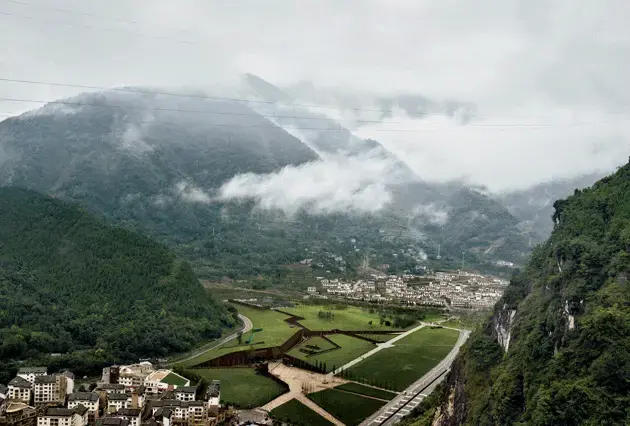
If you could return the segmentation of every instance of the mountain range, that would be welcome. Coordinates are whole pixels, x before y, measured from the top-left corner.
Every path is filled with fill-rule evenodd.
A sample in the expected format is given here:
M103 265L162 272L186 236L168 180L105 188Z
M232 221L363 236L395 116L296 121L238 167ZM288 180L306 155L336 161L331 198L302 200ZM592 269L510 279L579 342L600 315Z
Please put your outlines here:
M391 257L402 249L412 248L437 266L457 265L464 251L468 265L495 270L498 259L522 264L533 245L544 237L548 229L537 225L547 213L547 204L522 204L528 193L489 196L460 182L431 183L423 181L398 158L375 140L361 138L328 114L296 102L307 90L307 85L281 89L253 75L245 75L243 91L260 102L242 102L192 93L181 96L162 95L142 88L126 88L83 94L48 104L39 109L0 122L0 185L27 188L78 204L114 224L145 233L172 246L179 254L193 261L197 272L209 278L253 276L272 273L276 267L322 253L343 251L352 264L370 253L372 263L396 263L402 269L413 267L419 258ZM463 103L441 103L406 97L378 101L407 109L413 114L473 112L475 106ZM325 178L331 161L344 166L349 161L368 172L347 177L355 186L322 190L319 181ZM311 167L311 179L288 195L282 175L297 176ZM317 193L287 213L285 206L309 193ZM555 185L552 195L561 194L570 183ZM435 257L438 245L443 253L439 262ZM347 240L359 241L348 251ZM363 202L357 212L355 200ZM382 197L382 205L372 201Z

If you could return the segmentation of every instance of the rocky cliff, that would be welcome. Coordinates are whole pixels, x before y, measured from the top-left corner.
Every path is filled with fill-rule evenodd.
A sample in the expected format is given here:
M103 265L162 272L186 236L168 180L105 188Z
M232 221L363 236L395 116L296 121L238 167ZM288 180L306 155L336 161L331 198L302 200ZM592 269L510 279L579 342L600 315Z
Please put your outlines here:
M584 191L576 190L573 196L554 203L554 231L547 241L535 249L527 266L513 276L505 295L483 327L475 331L454 363L445 383L420 409L412 423L440 426L468 425L601 425L630 424L630 287L627 278L630 267L630 163Z

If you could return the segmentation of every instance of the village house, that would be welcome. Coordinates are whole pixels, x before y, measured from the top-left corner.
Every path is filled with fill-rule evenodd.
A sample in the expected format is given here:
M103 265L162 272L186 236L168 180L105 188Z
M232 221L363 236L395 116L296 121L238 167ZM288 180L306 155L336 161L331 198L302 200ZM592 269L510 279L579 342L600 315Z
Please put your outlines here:
M146 393L155 395L163 392L167 390L173 390L181 386L189 386L191 381L169 370L162 369L153 372L146 377L144 383Z
M140 426L141 420L142 410L138 408L122 408L112 415L114 417L123 419L128 421L128 426Z
M191 401L169 400L153 400L151 403L151 409L154 416L158 416L163 415L165 409L172 411L171 422L174 426L182 426L190 424L199 424L205 422L208 416L208 411L204 401Z
M25 404L29 404L31 400L32 392L32 383L25 379L19 376L18 375L8 383L7 395L7 399L10 400L23 402Z
M97 420L96 425L97 426L129 426L129 421L123 418L119 417L113 417L107 416L101 418ZM167 426L169 425L165 425L163 426Z
M182 401L193 401L197 398L195 398L196 392L196 388L192 386L185 386L177 388L174 392L175 398L176 399Z
M30 382L30 383L34 383L36 377L47 375L47 367L23 367L18 370L17 376L22 378Z
M151 363L146 361L139 363L130 365L120 366L118 372L118 383L124 385L127 391L144 385L145 378L155 371Z
M37 422L37 412L35 408L19 401L7 401L3 409L0 413L0 426L36 426Z
M65 408L48 407L37 415L37 426L85 426L87 423L87 408L81 405L79 405L73 409Z
M34 393L34 404L37 405L43 404L56 405L63 405L66 399L68 383L67 384L68 377L63 374L56 374L54 375L42 375L35 377L33 393Z
M73 409L80 405L86 407L88 411L88 416L87 425L93 425L98 418L99 410L99 395L94 392L76 392L68 395L68 399L67 406L69 409Z

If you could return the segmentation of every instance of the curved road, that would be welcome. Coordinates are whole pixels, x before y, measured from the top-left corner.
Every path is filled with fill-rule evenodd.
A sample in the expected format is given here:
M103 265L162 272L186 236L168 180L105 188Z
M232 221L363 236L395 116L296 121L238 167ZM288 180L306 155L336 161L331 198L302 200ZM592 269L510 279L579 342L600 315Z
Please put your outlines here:
M225 337L221 338L212 346L199 352L193 354L181 360L177 361L179 363L185 362L189 360L199 356L209 351L213 350L222 345L236 338L239 332L246 333L252 329L253 325L250 319L244 316L245 315L238 314L238 316L243 322L244 326L241 330L234 333Z

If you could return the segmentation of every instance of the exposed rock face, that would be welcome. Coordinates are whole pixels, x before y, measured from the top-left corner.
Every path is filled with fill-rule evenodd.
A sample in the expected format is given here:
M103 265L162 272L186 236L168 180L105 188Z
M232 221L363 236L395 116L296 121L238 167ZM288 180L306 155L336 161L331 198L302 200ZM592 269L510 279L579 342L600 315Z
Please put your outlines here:
M507 305L504 305L503 308L495 313L492 323L493 327L493 333L502 348L506 354L508 352L511 336L512 327L516 313L516 309L507 309Z

